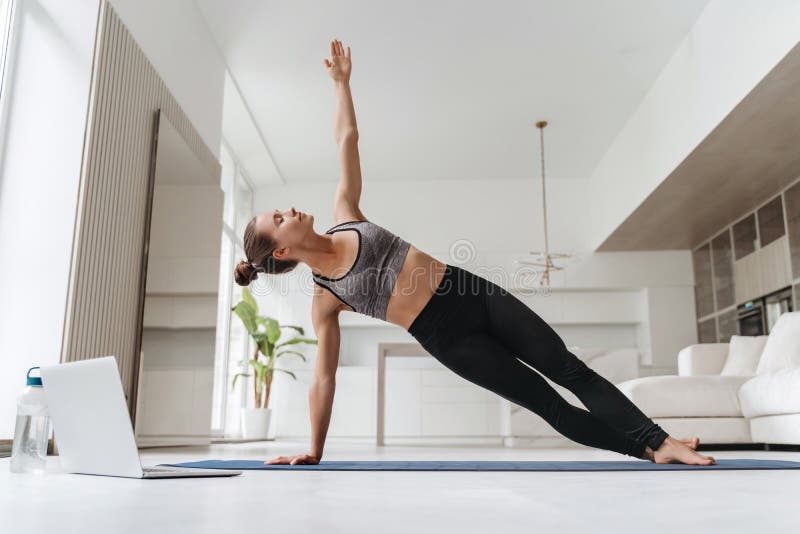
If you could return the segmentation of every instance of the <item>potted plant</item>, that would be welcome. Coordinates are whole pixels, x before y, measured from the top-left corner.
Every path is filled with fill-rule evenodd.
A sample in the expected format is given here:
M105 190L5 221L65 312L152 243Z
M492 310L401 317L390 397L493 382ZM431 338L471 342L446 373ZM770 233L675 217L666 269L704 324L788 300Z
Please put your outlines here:
M244 439L267 439L271 410L268 406L271 386L274 371L282 371L296 379L295 375L290 371L273 367L277 358L286 354L294 354L306 361L305 355L288 347L301 343L308 344L317 344L317 340L304 337L304 328L293 325L282 325L275 319L259 315L257 303L247 288L243 287L242 300L231 309L241 320L250 336L255 341L255 350L251 359L241 360L240 365L244 368L251 367L253 372L239 372L233 378L232 388L236 386L237 378L254 376L254 408L242 408L242 431ZM299 335L284 340L282 328L294 329Z

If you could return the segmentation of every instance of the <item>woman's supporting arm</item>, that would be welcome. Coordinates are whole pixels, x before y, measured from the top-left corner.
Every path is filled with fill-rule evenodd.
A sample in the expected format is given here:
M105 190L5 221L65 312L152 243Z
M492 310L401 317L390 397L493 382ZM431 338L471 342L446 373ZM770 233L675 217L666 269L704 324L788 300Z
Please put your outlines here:
M338 310L327 303L332 301L315 297L312 303L312 320L318 340L317 349L317 358L314 376L309 391L309 402L311 425L311 439L310 454L318 459L322 458L323 451L331 416L336 383L335 378L339 358L340 342L340 329L338 319Z
M332 412L335 389L335 376L339 361L340 329L338 319L338 312L342 307L334 296L326 295L320 287L315 284L315 293L312 303L312 321L317 339L317 357L315 371L309 390L309 405L311 425L311 441L309 453L290 456L280 456L264 463L268 464L316 464L321 461Z
M315 377L312 382L309 389L309 400L311 424L311 439L310 454L319 460L322 458L331 416L333 403L335 392L335 379Z

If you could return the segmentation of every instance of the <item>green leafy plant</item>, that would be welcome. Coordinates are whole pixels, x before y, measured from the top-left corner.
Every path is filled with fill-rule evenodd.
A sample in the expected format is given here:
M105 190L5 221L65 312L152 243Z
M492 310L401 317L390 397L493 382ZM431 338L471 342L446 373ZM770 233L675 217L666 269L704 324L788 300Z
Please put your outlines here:
M290 371L273 367L277 358L286 354L294 354L306 361L305 355L288 347L301 343L317 345L317 340L304 337L304 330L301 326L289 325L282 325L275 319L259 315L258 305L246 286L242 291L242 300L230 309L239 317L256 346L252 359L241 360L240 365L245 369L252 367L253 374L246 372L237 373L233 378L232 387L235 387L238 378L254 376L255 408L264 408L268 406L269 395L274 371L282 371L296 379L295 375ZM282 328L294 329L299 334L283 341ZM262 354L266 359L261 358Z

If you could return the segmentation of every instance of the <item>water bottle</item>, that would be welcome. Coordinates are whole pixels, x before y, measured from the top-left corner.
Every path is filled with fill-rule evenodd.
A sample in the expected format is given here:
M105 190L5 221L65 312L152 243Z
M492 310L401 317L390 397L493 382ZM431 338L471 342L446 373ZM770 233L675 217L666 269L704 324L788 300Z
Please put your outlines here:
M26 375L27 386L18 399L16 424L13 441L10 471L17 473L43 473L45 470L48 440L50 433L50 419L41 377L30 376L31 371L40 367L32 367Z

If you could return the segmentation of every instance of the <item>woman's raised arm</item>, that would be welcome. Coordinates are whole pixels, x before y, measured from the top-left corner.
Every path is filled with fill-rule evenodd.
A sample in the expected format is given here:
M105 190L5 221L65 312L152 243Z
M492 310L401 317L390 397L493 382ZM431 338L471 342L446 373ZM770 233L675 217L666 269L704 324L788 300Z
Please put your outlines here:
M350 47L345 51L341 41L333 40L330 44L330 58L322 60L335 85L336 96L335 139L339 148L341 175L334 201L334 224L345 221L366 219L361 212L359 207L362 185L362 180L358 147L358 132L353 102L349 82L352 65Z

